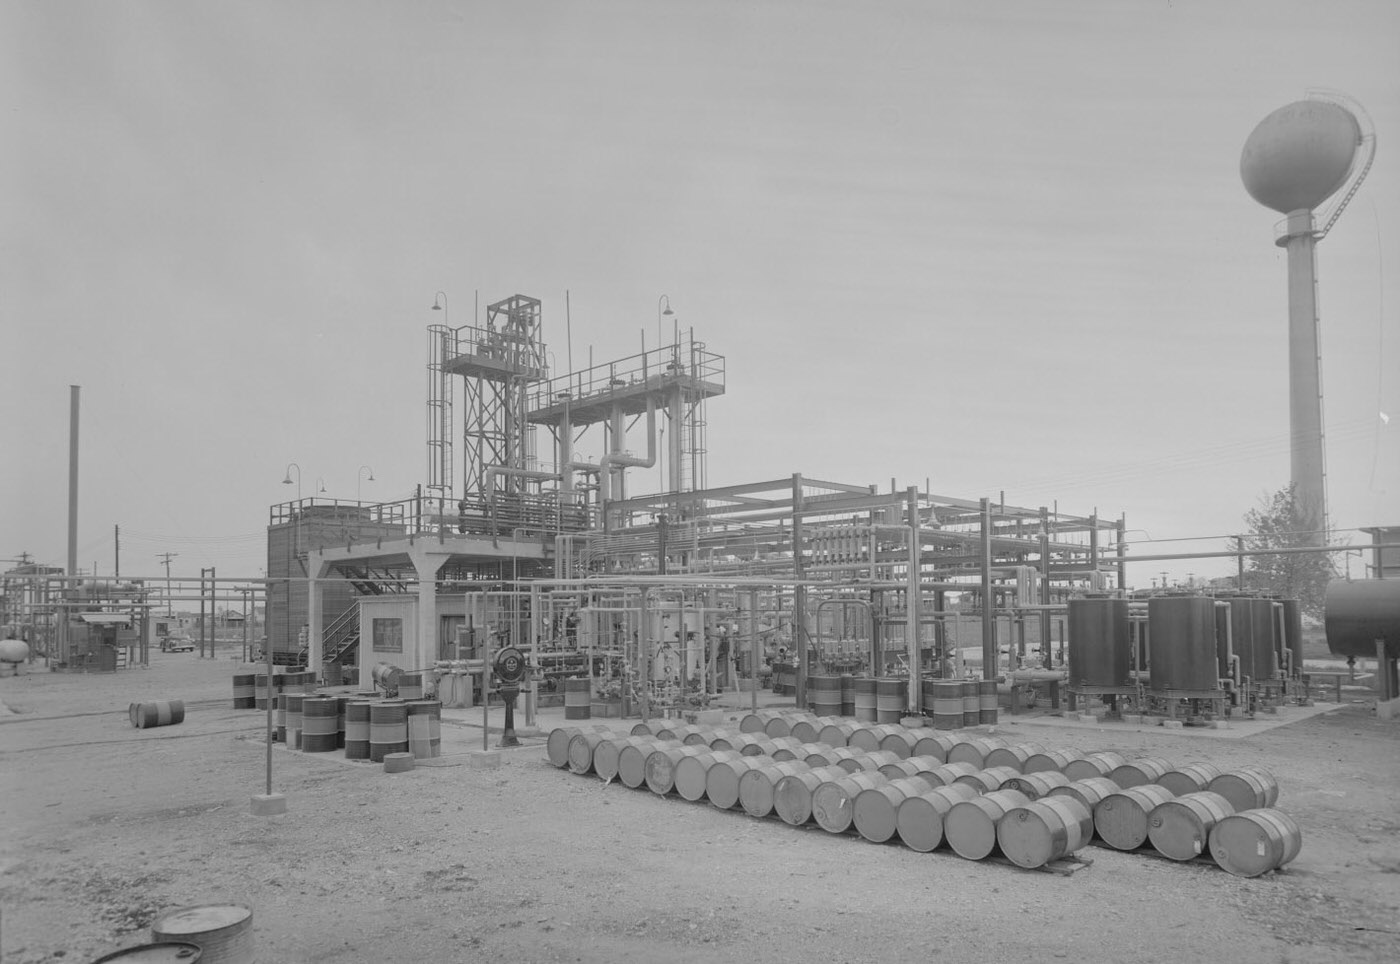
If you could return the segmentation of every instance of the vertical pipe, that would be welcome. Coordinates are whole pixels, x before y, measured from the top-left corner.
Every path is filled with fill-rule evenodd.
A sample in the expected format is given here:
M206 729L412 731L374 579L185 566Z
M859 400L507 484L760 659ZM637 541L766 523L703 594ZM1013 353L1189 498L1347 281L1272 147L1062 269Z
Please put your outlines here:
M906 491L908 507L908 534L909 540L906 615L907 619L906 640L910 672L910 677L906 695L908 709L911 715L916 715L920 712L922 658L920 634L921 603L920 596L920 552L918 490L916 486L909 486Z
M793 632L794 645L798 652L796 683L796 705L799 710L806 706L806 696L808 667L808 643L806 627L806 588L801 581L804 577L804 569L802 548L803 540L802 512L803 508L802 475L795 472L792 478L793 562L794 578L798 581L794 587Z
M1119 559L1117 580L1118 584L1117 588L1121 591L1125 590L1127 586L1126 575L1126 562L1124 557L1126 550L1124 543L1126 536L1126 516L1121 514L1116 526L1116 533L1118 545L1118 553Z
M760 656L758 649L757 603L758 595L756 588L748 591L749 609L749 672L751 700L751 712L757 713L757 697Z
M80 386L70 385L69 501L68 508L67 573L69 579L65 584L65 602L75 594L76 585L72 580L77 574L77 534L78 522ZM71 608L63 606L59 623L60 633L60 651L62 662L67 663L69 659L69 622L72 616Z
M265 691L267 712L266 717L266 788L265 792L269 797L272 793L272 770L273 704L275 700L273 693L273 679L274 671L272 649L270 642L264 648L266 679L266 687Z
M1041 506L1040 510L1041 522L1040 552L1041 558L1041 582L1038 602L1043 606L1051 603L1050 580L1050 542L1048 507ZM1047 669L1052 667L1050 640L1051 630L1051 615L1048 609L1042 609L1039 614L1039 628L1042 664Z
M984 497L980 501L981 524L980 529L980 566L982 609L982 679L994 679L998 673L995 618L995 602L993 598L991 577L992 547L991 531L992 523L990 499Z

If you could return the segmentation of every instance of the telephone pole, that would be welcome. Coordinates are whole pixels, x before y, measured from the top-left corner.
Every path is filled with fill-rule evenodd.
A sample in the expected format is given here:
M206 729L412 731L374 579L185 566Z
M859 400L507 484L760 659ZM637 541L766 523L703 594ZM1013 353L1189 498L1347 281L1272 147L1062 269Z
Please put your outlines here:
M173 617L172 595L171 592L170 569L171 559L178 556L178 553L165 552L155 554L162 559L166 570L167 588L167 613L168 617Z

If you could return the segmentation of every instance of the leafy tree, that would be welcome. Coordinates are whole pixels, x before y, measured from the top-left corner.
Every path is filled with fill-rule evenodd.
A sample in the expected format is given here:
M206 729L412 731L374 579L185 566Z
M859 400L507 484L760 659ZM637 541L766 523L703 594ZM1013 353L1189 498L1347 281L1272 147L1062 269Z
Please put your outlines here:
M1250 533L1243 537L1243 546L1248 559L1243 588L1275 593L1284 598L1298 599L1303 613L1316 618L1322 618L1327 583L1338 575L1330 553L1322 549L1330 542L1319 539L1319 534L1310 530L1295 494L1294 485L1290 485L1260 500L1259 507L1246 513L1244 520ZM1314 548L1320 548L1317 552L1278 553L1249 555L1269 550Z

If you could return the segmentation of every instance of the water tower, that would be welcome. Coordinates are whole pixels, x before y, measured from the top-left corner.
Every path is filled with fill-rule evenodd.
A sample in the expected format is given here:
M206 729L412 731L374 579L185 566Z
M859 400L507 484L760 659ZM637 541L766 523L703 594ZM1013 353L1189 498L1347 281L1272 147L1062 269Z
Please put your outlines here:
M1291 477L1304 529L1311 530L1307 543L1322 546L1327 528L1316 283L1315 247L1334 224L1370 169L1375 149L1375 137L1360 107L1341 97L1309 93L1308 98L1277 109L1258 124L1245 143L1239 166L1246 191L1257 201L1287 217L1278 227L1277 245L1287 250L1288 270ZM1346 191L1319 228L1315 210L1349 184Z

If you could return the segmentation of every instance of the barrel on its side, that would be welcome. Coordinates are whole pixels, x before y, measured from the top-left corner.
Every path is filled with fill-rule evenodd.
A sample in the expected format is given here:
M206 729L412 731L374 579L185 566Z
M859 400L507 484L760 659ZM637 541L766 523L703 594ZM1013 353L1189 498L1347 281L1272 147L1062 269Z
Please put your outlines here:
M1271 773L1263 768L1251 765L1238 768L1218 775L1209 782L1207 789L1225 797L1237 812L1262 808L1272 808L1277 803L1279 792L1277 781Z
M185 708L182 699L130 703L128 712L131 725L136 728L146 728L179 724L184 720Z
M1211 831L1220 821L1234 812L1233 807L1223 796L1209 791L1197 791L1184 794L1158 805L1149 815L1148 832L1150 842L1158 852L1174 860L1187 861L1199 856L1207 849Z
M1156 783L1121 790L1104 798L1094 810L1095 829L1099 837L1116 849L1126 851L1135 850L1148 841L1149 816L1157 807L1173 798L1172 793Z
M1073 796L1058 796L1035 801L1009 811L997 825L997 841L1003 854L1014 863L1025 868L1036 868L1073 853L1088 844L1094 833L1093 817L1089 809Z
M1211 856L1220 867L1237 876L1254 877L1282 867L1297 857L1302 845L1301 831L1293 820L1281 811L1270 808L1259 808L1238 813L1222 818L1212 829L1209 841Z
M901 840L905 845L918 852L929 852L937 848L944 840L944 818L954 805L977 796L976 788L964 784L954 784L936 788L906 799L900 803L896 815L896 828Z
M1180 766L1161 775L1156 782L1170 790L1178 796L1207 790L1211 781L1222 773L1214 764L1204 763Z

